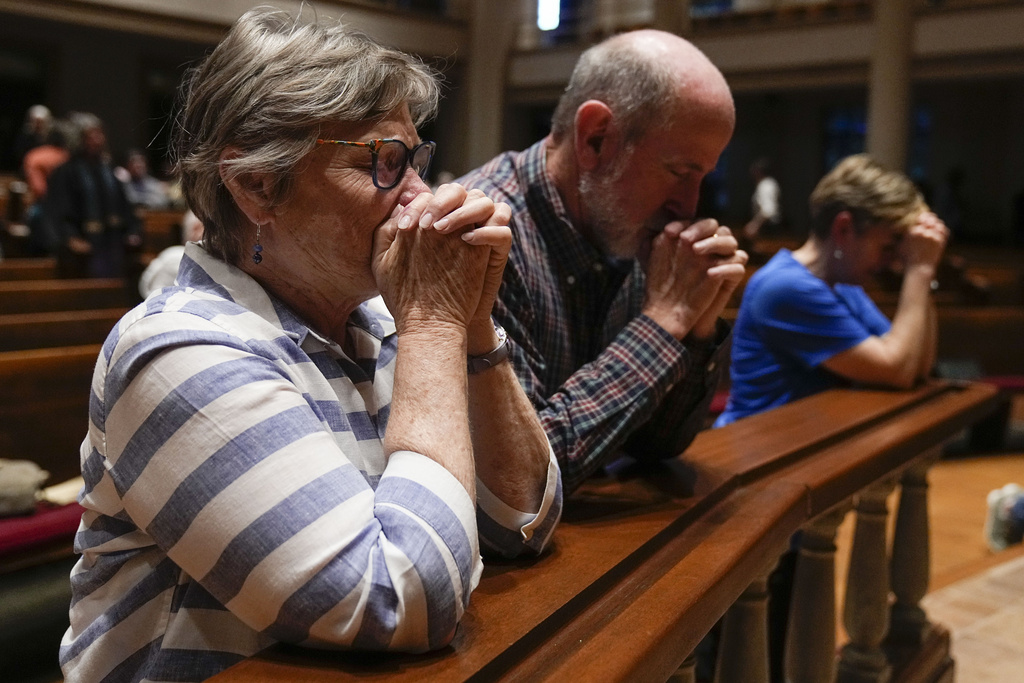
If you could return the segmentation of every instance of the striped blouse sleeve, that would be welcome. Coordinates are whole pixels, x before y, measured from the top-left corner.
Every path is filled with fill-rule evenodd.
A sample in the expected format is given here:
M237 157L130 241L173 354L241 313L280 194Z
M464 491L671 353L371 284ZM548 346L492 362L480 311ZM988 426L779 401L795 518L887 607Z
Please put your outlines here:
M281 641L336 646L419 651L441 647L451 639L481 571L473 500L446 470L420 453L393 453L375 490L345 456L315 410L315 402L298 390L283 362L256 353L239 338L220 329L216 323L182 313L164 313L131 325L113 348L101 398L107 414L93 417L105 425L104 464L129 516L176 563L248 626Z

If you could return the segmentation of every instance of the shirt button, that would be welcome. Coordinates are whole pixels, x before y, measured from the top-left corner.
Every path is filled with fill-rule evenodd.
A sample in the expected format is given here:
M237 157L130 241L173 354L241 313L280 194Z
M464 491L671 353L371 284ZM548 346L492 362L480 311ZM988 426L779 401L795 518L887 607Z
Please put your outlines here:
M708 364L707 369L708 372L712 372L714 371L716 367L716 363L713 361Z
M566 277L566 282L570 285L574 285L576 281L576 280L575 276L571 275L570 275Z
M593 266L594 271L599 272L597 273L603 272L604 268L603 264L599 263L595 263Z

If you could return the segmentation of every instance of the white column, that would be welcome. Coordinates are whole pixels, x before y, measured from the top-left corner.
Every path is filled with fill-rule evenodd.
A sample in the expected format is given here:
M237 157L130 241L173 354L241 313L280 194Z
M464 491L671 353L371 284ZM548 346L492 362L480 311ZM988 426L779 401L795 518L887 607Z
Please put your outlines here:
M507 62L520 24L520 4L515 2L495 2L491 0L473 0L470 24L470 52L465 61L467 68L466 91L472 94L468 97L467 162L469 169L478 166L502 151L501 146Z
M598 37L606 37L623 30L652 25L654 15L654 0L595 0L595 14L593 18L593 28Z
M652 27L687 37L691 32L690 9L691 4L690 0L654 0Z
M913 44L913 0L877 0L873 3L875 41L871 59L868 100L867 151L878 161L896 170L906 170L910 119L911 80L910 73Z
M516 47L520 50L525 51L537 49L540 45L541 39L541 32L537 25L538 17L538 0L518 0L520 7L520 16Z

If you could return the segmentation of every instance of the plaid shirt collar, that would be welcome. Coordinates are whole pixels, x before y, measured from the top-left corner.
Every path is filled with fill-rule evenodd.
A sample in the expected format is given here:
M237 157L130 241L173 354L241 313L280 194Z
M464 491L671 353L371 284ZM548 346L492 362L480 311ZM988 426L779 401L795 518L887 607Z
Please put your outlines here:
M633 270L633 261L609 258L593 245L575 228L565 207L565 203L546 167L547 143L546 137L523 152L518 167L520 185L526 188L526 199L529 210L535 217L538 230L549 247L551 254L557 256L557 265L564 276L571 277L576 281L603 276L607 271L623 276Z

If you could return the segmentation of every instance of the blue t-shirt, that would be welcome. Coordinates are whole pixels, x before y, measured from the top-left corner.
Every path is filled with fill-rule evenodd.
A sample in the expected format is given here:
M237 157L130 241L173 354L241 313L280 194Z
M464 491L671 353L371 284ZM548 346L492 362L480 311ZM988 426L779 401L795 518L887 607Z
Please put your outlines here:
M745 289L734 331L730 373L732 385L726 409L714 425L723 426L743 417L770 409L827 389L848 384L847 380L821 367L822 363L837 354L855 346L871 336L881 336L890 330L890 322L860 286L845 284L830 285L814 275L795 259L789 250L783 249L753 275Z

